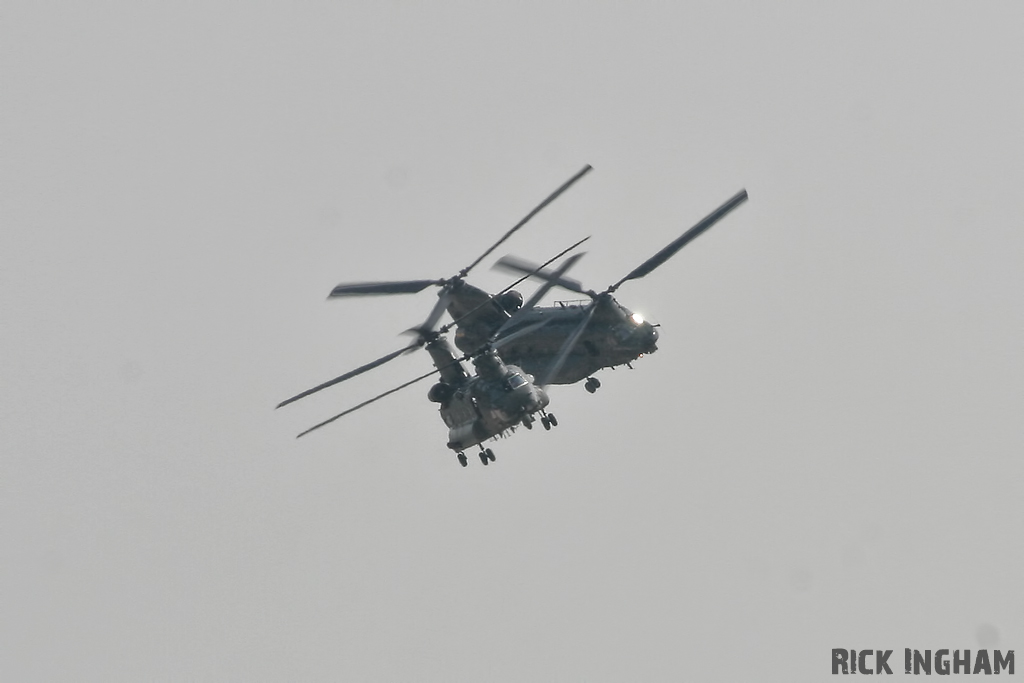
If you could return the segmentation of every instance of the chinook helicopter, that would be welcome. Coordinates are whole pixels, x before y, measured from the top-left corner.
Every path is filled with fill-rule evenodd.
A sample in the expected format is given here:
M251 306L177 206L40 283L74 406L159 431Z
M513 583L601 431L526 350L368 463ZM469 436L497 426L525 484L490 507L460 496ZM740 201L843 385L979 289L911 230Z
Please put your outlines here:
M564 277L564 273L546 270L548 263L538 266L513 256L502 257L493 267L544 280L547 286L558 286L590 299L523 311L523 296L509 287L495 295L464 282L465 271L446 280L340 284L332 290L330 297L341 297L418 292L433 284L440 287L439 297L456 325L455 345L462 351L469 352L480 347L499 330L524 333L502 348L502 357L539 378L541 385L575 383L586 378L585 388L593 394L600 386L600 381L592 375L603 368L625 365L657 349L658 332L655 326L619 303L613 295L624 282L645 277L746 200L748 192L741 190L683 234L602 292L585 289L579 281ZM557 192L561 191L589 170L589 165Z
M479 445L482 464L496 461L493 449L483 447L483 442L506 434L521 425L530 430L539 412L542 425L548 430L558 424L555 414L545 411L550 401L543 387L534 383L534 377L517 366L504 363L497 349L546 325L548 321L544 320L509 328L524 316L530 314L535 306L579 258L579 254L569 258L553 273L545 273L552 278L539 288L524 306L520 296L515 314L508 314L492 333L470 352L458 357L443 334L456 324L458 319L436 330L436 325L449 306L453 291L471 269L560 194L590 170L588 165L553 193L471 264L446 281L423 281L396 283L368 283L347 286L352 290L362 289L361 294L409 292L421 291L431 284L442 286L438 301L424 323L408 331L416 334L416 340L405 347L283 401L277 407L281 407L380 366L406 353L422 347L431 355L435 369L334 416L300 433L301 437L363 407L436 374L440 374L439 381L428 391L428 400L439 404L440 417L449 429L447 447L456 452L458 460L464 468L469 462L464 450ZM582 239L538 268L538 272L581 244ZM471 360L476 374L468 373L463 363Z
M675 240L600 293L585 288L577 281L514 256L504 256L493 267L497 269L523 274L587 297L591 301L563 302L551 307L535 309L507 324L505 328L511 334L548 318L548 323L532 333L526 333L502 351L504 357L542 378L542 384L571 384L586 378L585 387L592 394L600 387L600 381L592 374L603 368L628 365L634 360L657 350L658 332L656 327L618 302L613 295L624 282L642 278L667 261L686 245L711 227L748 198L746 190L741 190ZM460 328L455 340L470 346L486 328Z
M439 381L428 391L428 400L438 404L440 417L449 429L447 447L456 452L459 463L464 467L469 463L464 450L479 445L479 458L484 465L496 461L493 449L484 447L483 441L500 436L520 425L532 428L536 413L540 412L542 422L547 429L558 424L555 416L544 411L550 401L547 393L533 382L533 378L514 365L504 364L493 345L489 345L476 354L456 355L445 337L436 334L424 341L424 347L434 361L434 370L336 415L300 433L301 437L361 408L426 378L439 374ZM471 359L476 373L469 374L462 362ZM279 408L300 397L294 397L281 403Z

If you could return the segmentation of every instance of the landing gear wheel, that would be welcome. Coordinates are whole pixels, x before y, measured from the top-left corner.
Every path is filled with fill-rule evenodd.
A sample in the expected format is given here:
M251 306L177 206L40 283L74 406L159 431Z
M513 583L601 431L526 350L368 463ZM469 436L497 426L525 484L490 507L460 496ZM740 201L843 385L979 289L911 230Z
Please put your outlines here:
M479 456L483 465L488 465L490 461L489 460L486 451L480 451Z
M551 428L551 423L548 417L549 416L544 416L541 418L541 422L545 430L550 430Z
M457 454L457 458L462 467L466 467L468 463L467 456L466 458L465 454L461 452Z
M547 417L549 422L552 427L558 426L558 422L554 414L549 413Z
M522 418L522 424L527 430L532 430L534 420L531 416L527 415Z
M485 449L484 453L491 462L495 462L495 456L492 450L493 449L488 448L486 449Z
M597 379L592 377L588 378L585 384L585 389L590 393L595 393L601 385L600 381Z

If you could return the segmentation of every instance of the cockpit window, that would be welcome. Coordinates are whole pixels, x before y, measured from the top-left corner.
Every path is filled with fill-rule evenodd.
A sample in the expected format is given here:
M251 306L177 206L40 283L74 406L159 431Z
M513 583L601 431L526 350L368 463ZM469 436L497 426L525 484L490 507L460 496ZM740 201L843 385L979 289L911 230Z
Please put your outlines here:
M526 384L526 380L519 374L512 374L507 378L506 383L509 390L513 390Z

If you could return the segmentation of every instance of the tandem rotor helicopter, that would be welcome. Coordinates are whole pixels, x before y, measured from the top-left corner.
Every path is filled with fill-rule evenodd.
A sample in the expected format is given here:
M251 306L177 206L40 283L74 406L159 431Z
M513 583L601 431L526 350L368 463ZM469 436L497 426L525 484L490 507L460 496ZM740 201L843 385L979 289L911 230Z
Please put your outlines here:
M520 425L531 429L538 413L545 430L558 425L555 415L546 410L550 400L544 388L551 384L571 384L586 378L585 388L593 394L601 384L592 374L603 368L624 365L656 349L657 327L623 306L612 296L624 282L645 277L748 198L743 189L686 232L599 294L565 275L583 254L572 255L553 271L547 267L590 238L585 238L539 266L513 256L502 257L493 267L523 275L495 296L464 281L469 272L545 207L591 170L589 164L557 189L468 266L446 279L350 283L335 286L329 298L417 293L431 286L439 287L437 303L424 323L410 330L417 338L406 346L279 403L281 407L377 367L418 348L425 348L432 358L435 369L334 416L300 433L299 437L437 373L440 380L428 391L428 399L439 404L440 417L450 431L447 446L455 452L462 467L468 463L464 450L478 445L483 465L496 460L493 451L482 443L507 434ZM555 285L591 299L545 307L535 305ZM543 282L526 303L514 287L531 277ZM458 356L443 335L455 326L455 345L464 355ZM453 321L437 329L437 324L446 311ZM471 361L476 374L467 373L464 362Z

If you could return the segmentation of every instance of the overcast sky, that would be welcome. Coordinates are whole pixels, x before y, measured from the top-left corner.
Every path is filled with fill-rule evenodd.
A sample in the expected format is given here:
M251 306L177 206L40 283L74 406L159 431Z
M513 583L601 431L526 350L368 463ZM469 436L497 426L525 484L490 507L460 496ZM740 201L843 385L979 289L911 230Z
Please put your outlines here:
M897 650L890 663L900 675L903 649L1024 649L1024 432L1024 126L1024 7L1018 3L592 3L391 3L3 3L0 28L0 679L15 681L429 681L826 680L832 647ZM398 333L423 319L436 299L430 294L325 302L339 281L449 277L466 265L585 163L596 168L470 275L469 282L496 292L510 281L488 265L505 252L540 261L592 234L573 276L597 290L617 280L744 186L751 200L653 274L618 290L619 301L661 326L660 350L626 369L599 373L603 387L592 396L579 384L550 391L560 426L495 442L496 464L459 467L423 383L297 441L303 428L430 369L422 352L276 412L276 402L407 343Z

